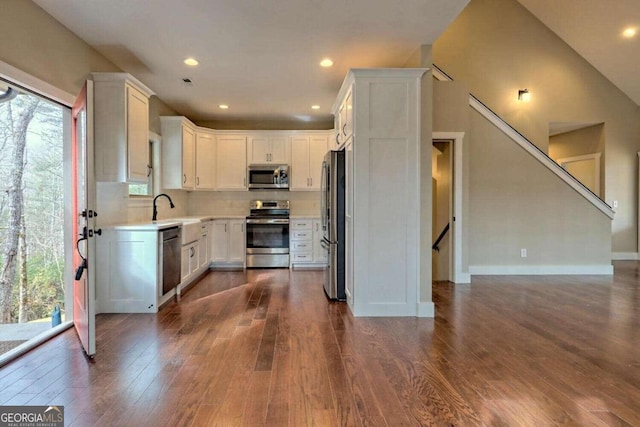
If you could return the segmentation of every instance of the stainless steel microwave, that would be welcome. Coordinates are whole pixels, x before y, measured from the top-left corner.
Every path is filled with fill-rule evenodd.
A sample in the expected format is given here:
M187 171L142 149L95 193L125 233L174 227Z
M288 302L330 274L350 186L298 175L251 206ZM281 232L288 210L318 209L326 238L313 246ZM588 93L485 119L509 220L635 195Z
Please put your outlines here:
M249 190L269 189L284 190L289 190L289 165L282 165L264 164L262 165L250 165L248 168L248 186Z

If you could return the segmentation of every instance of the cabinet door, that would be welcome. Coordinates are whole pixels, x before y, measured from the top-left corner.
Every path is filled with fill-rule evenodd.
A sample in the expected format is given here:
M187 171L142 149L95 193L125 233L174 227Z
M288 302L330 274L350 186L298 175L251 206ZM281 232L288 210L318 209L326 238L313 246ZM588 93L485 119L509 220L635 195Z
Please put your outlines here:
M345 99L345 114L344 112L345 121L342 125L342 129L341 130L345 140L351 136L353 132L353 103L352 90L350 90L347 95Z
M313 261L320 263L327 263L328 257L327 250L323 248L320 242L323 236L320 219L313 219L313 232L312 241L313 249Z
M310 138L309 147L309 189L314 190L320 190L322 170L322 163L327 152L328 144L326 136L314 136Z
M353 213L353 179L354 181L353 172L353 140L351 139L345 144L345 215L350 218L352 217Z
M149 131L148 120L148 98L143 93L126 84L127 124L126 128L127 136L127 181L135 183L146 183L148 180L147 176L149 161L149 142L148 135Z
M348 304L353 305L354 297L354 256L353 252L354 248L353 239L353 146L352 139L346 142L345 151L345 181L346 179L345 203L345 285Z
M195 167L196 175L195 188L206 190L213 190L215 186L214 176L215 154L215 137L211 134L198 132L196 135L196 144Z
M346 126L346 107L345 100L343 100L339 108L338 117L338 126L336 130L338 134L337 142L338 146L343 145L345 140L344 132L343 132Z
M270 145L268 137L264 136L249 136L247 143L247 156L249 164L264 164L270 162Z
M215 172L216 188L219 190L244 190L247 188L246 183L247 165L246 167L246 138L243 136L223 136L217 136L216 147L216 167Z
M182 247L181 254L181 283L183 283L189 278L190 274L190 247L191 246L187 245Z
M182 130L182 170L183 176L182 187L185 189L192 189L195 185L194 161L195 155L195 132L191 129L183 125Z
M269 140L270 145L269 162L279 164L289 164L289 156L290 148L289 138L285 136L277 136L275 137L270 137Z
M291 159L290 184L291 190L307 190L309 182L309 137L297 136L293 136L291 143Z
M228 262L245 264L244 263L246 251L245 246L246 245L245 238L245 220L228 220L229 228L229 247Z
M189 268L190 274L192 274L198 270L199 266L199 242L195 242L190 245L189 258Z
M204 233L201 237L199 241L199 258L198 267L201 268L208 266L209 262L209 244L208 233Z
M210 232L211 240L211 262L218 263L225 262L228 258L228 244L227 229L228 225L226 220L214 220L211 226Z

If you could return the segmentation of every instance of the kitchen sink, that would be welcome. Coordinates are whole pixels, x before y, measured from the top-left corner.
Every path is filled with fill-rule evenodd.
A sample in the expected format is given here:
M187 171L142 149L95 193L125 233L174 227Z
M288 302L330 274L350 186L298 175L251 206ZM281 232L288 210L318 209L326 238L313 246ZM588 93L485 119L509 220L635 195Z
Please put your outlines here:
M181 244L184 245L195 241L199 239L201 235L201 220L194 218L170 218L170 219L151 221L155 224L182 223L181 232L181 237L182 241Z
M201 221L196 219L182 219L178 218L173 220L182 222L182 244L184 245L195 241L199 239L201 235Z

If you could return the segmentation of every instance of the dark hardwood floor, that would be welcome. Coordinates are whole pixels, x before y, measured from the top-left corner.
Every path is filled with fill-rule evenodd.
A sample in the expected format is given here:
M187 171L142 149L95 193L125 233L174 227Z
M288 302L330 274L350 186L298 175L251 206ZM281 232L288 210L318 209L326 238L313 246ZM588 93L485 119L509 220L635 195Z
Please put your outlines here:
M83 356L73 329L65 332L0 370L0 405L64 405L67 424L77 426L264 426L412 426L555 426L559 425L640 426L640 262L616 262L614 276L474 277L472 285L434 284L436 318L352 318L344 304L328 302L323 293L321 271L256 270L245 272L212 272L187 292L180 303L167 305L156 315L99 315L97 321L97 354L93 362Z

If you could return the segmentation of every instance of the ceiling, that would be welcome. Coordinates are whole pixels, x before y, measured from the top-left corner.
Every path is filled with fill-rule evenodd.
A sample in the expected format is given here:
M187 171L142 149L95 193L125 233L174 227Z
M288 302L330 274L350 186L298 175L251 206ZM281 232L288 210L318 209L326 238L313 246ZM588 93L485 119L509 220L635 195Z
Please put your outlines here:
M326 123L331 119L331 107L348 69L363 67L402 67L422 44L432 44L470 0L160 0L34 0L38 5L123 70L132 74L156 92L159 98L179 113L194 120L211 121L236 120L278 120ZM194 56L200 63L196 68L185 65L183 59ZM322 68L318 64L327 56L334 61L334 67ZM185 85L182 78L191 78L193 86ZM221 110L218 104L229 104L229 110ZM320 109L312 110L311 105L319 105Z
M617 0L613 1L593 0L517 0L590 63L637 104L640 105L640 0ZM634 38L626 39L621 34L626 27L634 27L639 32Z
M179 113L197 121L222 121L226 120L307 122L325 124L331 120L330 110L347 70L360 67L402 67L422 44L432 44L470 0L459 0L285 0L33 0L43 9L125 71L131 73L156 92L161 99ZM637 0L616 0L613 8L610 2L599 0L562 1L554 0L517 0L640 106L640 7ZM632 39L622 38L622 30L629 25L638 28L639 35ZM182 62L186 57L195 57L201 64L190 68ZM334 67L322 68L318 63L327 56L334 61ZM191 78L193 86L185 85L182 78ZM221 110L218 104L229 104L229 110ZM310 105L319 105L320 109L312 110Z

